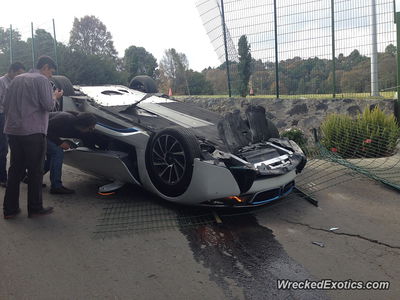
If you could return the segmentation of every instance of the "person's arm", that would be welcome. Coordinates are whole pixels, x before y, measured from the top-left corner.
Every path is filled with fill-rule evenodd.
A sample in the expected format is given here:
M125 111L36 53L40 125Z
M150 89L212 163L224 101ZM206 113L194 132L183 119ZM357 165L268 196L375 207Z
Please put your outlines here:
M9 105L11 101L10 99L14 96L13 95L11 87L13 86L13 82L12 81L8 88L7 87L6 89L4 84L4 90L3 107L4 107L3 112L5 115L7 114L9 109Z
M42 108L46 111L51 112L53 109L55 105L55 101L53 97L53 91L50 83L48 79L44 77L40 77L38 81L38 89L39 101Z
M6 89L5 85L3 81L0 81L0 105L4 105L5 96L6 94Z

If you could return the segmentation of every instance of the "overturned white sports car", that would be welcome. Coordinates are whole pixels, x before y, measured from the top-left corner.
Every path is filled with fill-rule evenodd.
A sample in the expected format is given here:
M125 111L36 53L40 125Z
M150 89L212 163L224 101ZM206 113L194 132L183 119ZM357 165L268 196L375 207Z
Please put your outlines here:
M53 81L57 87L64 90L62 110L94 113L99 120L95 130L99 140L99 147L79 147L65 153L65 163L86 172L109 179L112 183L99 189L104 192L116 189L126 183L136 184L167 200L185 204L215 206L244 207L258 206L280 198L290 193L294 187L296 175L304 168L306 161L304 154L295 142L280 138L276 127L265 116L265 110L261 107L250 107L246 110L244 120L237 111L224 117L190 104L177 101L157 93L154 82L148 77L140 76L131 81L130 87L112 85L108 86L72 86L69 80L62 76L54 76Z

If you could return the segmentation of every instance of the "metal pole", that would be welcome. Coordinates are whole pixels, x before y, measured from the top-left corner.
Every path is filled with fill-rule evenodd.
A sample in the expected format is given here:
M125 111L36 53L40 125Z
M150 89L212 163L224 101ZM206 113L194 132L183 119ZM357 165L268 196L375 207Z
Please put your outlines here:
M55 61L58 69L58 65L57 48L56 31L55 27L55 23L54 19L52 19L53 23L53 35L54 49Z
M13 34L12 25L10 25L10 30L9 45L10 51L9 49L10 53L10 64L14 63L13 62L13 49L12 44Z
M228 92L230 98L231 96L231 81L230 77L229 60L227 46L226 26L225 22L224 3L224 2L225 1L221 0L221 8L223 33L224 41L225 54L226 64L227 74L228 88Z
M277 7L276 0L274 0L274 21L275 41L275 71L276 79L275 77L276 83L276 97L279 98L280 96L279 77L279 67L278 48L278 38L277 19Z
M379 96L378 77L378 61L377 38L377 21L376 4L376 0L371 0L371 31L372 43L371 66L371 96L375 97Z
M394 113L397 120L397 122L400 126L400 12L396 12L396 22L397 42L397 101L395 101Z
M35 68L35 54L34 39L34 35L33 22L31 22L31 27L32 43L32 68Z
M336 96L336 64L335 45L335 15L334 4L334 0L331 0L331 16L332 42L332 77L333 83L332 82L333 93L333 98L337 97Z

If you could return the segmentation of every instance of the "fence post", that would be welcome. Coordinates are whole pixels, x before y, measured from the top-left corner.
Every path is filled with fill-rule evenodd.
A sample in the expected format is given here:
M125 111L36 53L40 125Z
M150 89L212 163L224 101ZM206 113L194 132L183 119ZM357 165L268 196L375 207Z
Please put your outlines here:
M274 20L275 48L275 68L276 92L276 97L279 98L280 96L279 77L279 67L278 48L278 35L277 16L277 7L276 0L274 0Z
M226 66L227 74L228 88L228 92L230 98L231 96L231 81L230 77L229 60L227 46L226 26L225 20L224 3L224 2L225 1L221 0L221 10L222 24L223 32L224 44L225 54Z
M54 19L52 19L53 25L53 34L54 50L55 60L57 67L57 71L59 68L58 64L57 49L57 45L56 34L55 23Z
M10 53L10 66L13 62L13 51L12 44L13 34L12 25L10 25L10 30L9 45L10 51L9 49Z
M32 67L34 70L35 66L35 52L34 39L34 35L33 22L31 22L31 27L32 43Z
M331 0L331 16L332 42L332 76L333 84L332 82L333 94L333 98L337 97L336 96L336 66L335 43L335 12L334 8L335 4L335 0Z
M396 29L397 41L397 92L397 99L395 102L394 109L394 113L398 123L400 126L400 12L395 12Z
M371 33L372 43L371 66L371 96L375 97L380 96L379 92L378 71L378 51L377 46L378 42L377 41L377 19L376 2L375 0L371 0Z

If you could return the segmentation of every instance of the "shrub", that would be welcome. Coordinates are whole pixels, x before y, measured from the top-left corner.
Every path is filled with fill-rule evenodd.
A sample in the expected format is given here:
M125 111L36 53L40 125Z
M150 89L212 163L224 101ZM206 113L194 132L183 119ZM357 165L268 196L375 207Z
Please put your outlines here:
M321 126L321 129L323 137L321 142L327 149L340 155L345 158L366 157L380 157L389 156L394 153L400 134L400 129L393 115L387 115L376 106L373 110L367 109L355 119L345 115L333 114L328 116Z
M302 149L304 149L307 143L307 139L304 134L303 131L297 128L288 128L290 129L286 129L282 134L281 132L281 137L285 137L296 142Z

